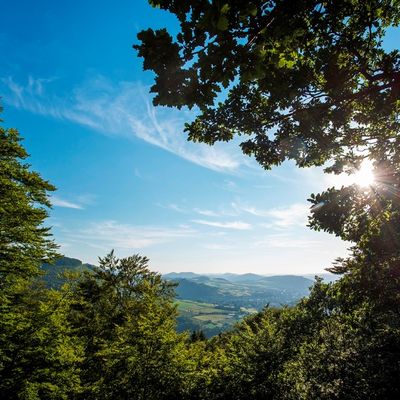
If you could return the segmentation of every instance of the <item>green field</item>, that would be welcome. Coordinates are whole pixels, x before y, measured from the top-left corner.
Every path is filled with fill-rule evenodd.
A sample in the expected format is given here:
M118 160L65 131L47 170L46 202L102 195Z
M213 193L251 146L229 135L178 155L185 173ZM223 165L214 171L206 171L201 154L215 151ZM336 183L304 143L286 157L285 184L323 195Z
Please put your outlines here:
M252 312L252 311L245 309L227 309L217 305L209 303L205 303L187 300L178 300L177 303L179 315L178 320L178 328L189 331L198 330L203 330L207 336L211 336L230 328L241 319Z
M178 310L180 313L203 314L212 314L224 312L222 310L218 309L216 305L208 303L204 303L186 300L178 300L177 302L178 306Z
M194 316L194 318L201 321L205 321L213 323L223 322L222 321L226 322L226 320L231 319L234 317L232 315L222 314L203 314L205 315L200 315Z

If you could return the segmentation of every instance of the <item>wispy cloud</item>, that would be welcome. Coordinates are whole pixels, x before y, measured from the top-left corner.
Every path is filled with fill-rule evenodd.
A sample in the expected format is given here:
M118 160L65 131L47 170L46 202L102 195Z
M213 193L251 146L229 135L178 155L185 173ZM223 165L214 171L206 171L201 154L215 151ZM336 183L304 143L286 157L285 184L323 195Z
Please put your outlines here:
M227 179L222 183L217 186L227 191L234 192L238 192L238 186L234 181Z
M115 84L100 76L84 84L61 97L54 95L51 91L51 79L36 79L30 78L25 85L16 82L11 77L0 79L1 87L4 93L4 100L15 107L39 114L59 119L69 120L107 135L123 136L129 138L138 138L163 149L191 162L216 171L233 172L237 170L241 164L245 163L245 159L235 143L230 146L225 143L221 145L217 144L211 147L205 144L188 142L183 132L184 123L194 117L193 113L186 111L165 110L161 108L156 110L151 104L151 99L148 94L148 88L139 83L121 82Z
M119 223L113 220L92 223L87 227L69 232L65 232L66 238L70 240L78 240L97 247L108 249L112 248L119 249L139 249L158 244L170 242L175 240L194 235L195 231L189 228L183 227L172 228L152 226L138 226Z
M248 223L240 221L226 222L221 222L205 220L192 220L193 223L219 228L238 230L247 230L251 229L251 225Z
M55 196L51 196L51 202L53 206L58 207L68 208L75 209L83 209L83 206L77 203L65 200Z
M293 248L311 248L316 247L321 245L321 241L318 241L305 238L294 237L289 235L281 234L275 234L271 235L267 235L262 239L254 242L254 247L273 248L286 248L284 249Z
M76 195L76 200L79 204L86 205L91 205L95 203L96 202L96 198L97 196L93 194L81 194L77 196Z
M195 208L192 210L197 214L208 217L234 217L243 219L246 221L249 216L258 217L258 225L263 227L285 229L296 227L305 227L307 223L307 219L310 209L307 203L294 203L284 207L264 209L258 208L252 205L242 203L239 201L230 202L229 206L220 207L218 211ZM223 224L230 224L223 222L219 222L208 220L194 220L194 222L217 227L227 227ZM240 222L237 229L247 229L251 225L246 222ZM247 228L241 228L244 223Z
M307 223L307 217L309 213L310 209L308 205L304 203L296 203L284 208L275 208L267 211L267 215L273 219L273 224L277 226L277 227L286 228L293 226L305 226Z
M257 217L267 218L271 221L262 225L262 226L285 228L296 226L305 226L307 223L307 217L310 211L309 206L305 203L295 203L285 207L266 209L261 209L253 206L240 204L233 202L231 205L233 210L239 214L247 213Z
M157 203L159 204L156 205L162 208L172 210L181 213L186 213L186 210L182 207L177 204L173 203L171 203L166 205Z
M211 250L220 251L227 250L231 250L233 247L230 245L218 244L212 243L210 244L206 244L205 243L204 248Z
M220 216L220 214L214 211L210 210L206 210L195 208L196 209L192 210L198 214L205 216L212 217L216 217Z
M183 208L176 204L172 203L168 205L168 208L175 211L180 213L184 213L186 212Z

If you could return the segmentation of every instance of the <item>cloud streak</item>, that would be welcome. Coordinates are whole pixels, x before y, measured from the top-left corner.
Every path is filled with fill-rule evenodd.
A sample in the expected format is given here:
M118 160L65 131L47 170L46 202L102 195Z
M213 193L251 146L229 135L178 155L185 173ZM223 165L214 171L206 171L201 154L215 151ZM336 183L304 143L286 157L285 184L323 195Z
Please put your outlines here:
M89 224L89 226L81 229L70 232L66 232L66 237L68 240L84 242L89 245L107 249L111 248L120 249L140 249L156 245L173 241L194 235L195 231L189 228L179 227L175 229L171 228L153 226L139 226L124 224L112 220L108 221L103 221Z
M251 225L248 223L240 221L226 222L221 222L205 220L192 220L193 223L209 226L213 227L226 229L241 230L247 230L251 229Z
M272 235L268 235L261 240L255 242L254 245L255 247L268 248L281 248L285 249L294 248L300 249L309 248L314 248L322 245L323 243L321 241L313 240L305 238L293 237L289 235L283 234L274 234Z
M36 79L30 78L25 85L15 82L12 77L1 79L1 87L4 93L5 102L17 108L27 110L33 113L58 119L68 120L107 135L137 138L174 154L188 161L215 171L232 173L238 170L239 166L246 163L245 159L233 142L231 146L217 144L211 147L205 144L188 142L183 132L184 122L193 119L194 115L188 111L165 110L161 108L156 110L151 103L151 99L148 94L148 88L139 83L121 82L115 84L100 76L84 84L61 97L55 95L50 91L52 79Z
M204 216L213 217L217 217L221 215L216 212L211 210L206 210L195 208L193 211L198 214Z
M286 228L294 226L306 226L307 222L307 217L309 213L310 209L307 204L299 203L295 203L285 208L275 208L268 211L266 216L271 217L275 226L282 228Z
M246 213L257 217L269 219L272 222L261 225L269 227L274 226L280 228L287 228L297 226L306 226L307 222L307 217L310 211L310 207L305 203L294 203L285 207L266 209L260 209L253 206L245 205L241 205L233 202L231 205L234 211L240 214Z
M74 209L83 209L83 207L79 204L68 201L55 196L51 196L51 202L53 206L58 207Z

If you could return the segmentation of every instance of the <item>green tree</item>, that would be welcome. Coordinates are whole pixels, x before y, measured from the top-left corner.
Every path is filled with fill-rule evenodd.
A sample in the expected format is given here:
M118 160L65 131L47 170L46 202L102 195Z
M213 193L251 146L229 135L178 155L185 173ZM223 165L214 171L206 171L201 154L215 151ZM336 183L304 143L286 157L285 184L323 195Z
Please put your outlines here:
M197 330L193 330L191 334L190 335L190 341L192 342L201 341L205 341L206 339L206 337L203 331L204 330L199 329Z
M80 340L74 335L68 322L69 308L69 293L49 290L37 283L21 280L9 290L6 302L2 304L2 310L0 326L0 392L5 399L40 400L50 399L54 400L74 398L76 394L80 392L80 377L79 368L82 361L83 348Z
M280 375L283 399L397 399L400 394L400 385L398 381L400 353L399 308L399 280L391 276L390 268L383 269L379 266L372 268L360 263L340 280L333 284L318 283L313 289L309 298L304 300L295 307L297 311L308 317L307 329L300 336L296 346L291 346L292 355L287 359Z
M47 192L55 189L51 184L41 178L39 174L30 170L29 164L24 163L27 153L20 143L21 139L16 129L6 129L0 126L0 316L0 392L3 397L9 399L66 399L79 389L79 381L78 366L80 358L80 344L71 333L67 320L68 298L66 294L47 290L41 286L38 280L41 274L40 266L43 262L52 260L56 255L56 246L51 239L49 228L44 227L44 221L47 216L47 209L50 205Z
M49 204L48 191L54 191L55 187L41 178L39 174L30 170L29 164L22 162L29 156L20 143L21 139L17 130L0 127L0 266L1 286L5 285L7 280L13 276L24 277L38 276L40 272L40 265L44 262L54 259L56 246L50 236L49 228L43 226L44 221L47 217Z
M173 38L165 29L141 31L138 35L140 43L134 46L144 61L144 69L154 71L156 75L153 91L155 105L199 107L200 115L186 127L190 140L210 143L231 140L235 135L248 136L240 145L245 154L254 156L265 169L291 158L300 166L321 165L332 157L337 161L331 169L337 171L349 164L356 164L369 154L375 159L394 157L399 144L400 55L398 51L385 51L381 42L388 26L397 26L400 20L400 3L396 0L345 0L341 1L301 0L244 1L150 0L152 5L173 13L179 19L180 29ZM356 151L361 145L367 151L361 155Z
M118 259L111 253L100 260L100 265L91 273L85 273L82 278L75 283L74 303L71 308L70 318L78 335L85 343L85 358L82 368L82 381L85 387L83 398L144 399L181 399L185 392L184 371L191 368L187 361L186 336L177 334L175 329L176 321L176 307L173 302L174 294L174 285L162 279L160 274L148 270L148 259L139 255Z
M274 310L267 310L257 315L249 318L239 324L233 332L229 332L222 338L221 343L225 351L226 361L212 385L215 398L238 400L263 399L267 400L277 398L277 390L279 386L278 375L281 362L281 336L277 334L277 317Z

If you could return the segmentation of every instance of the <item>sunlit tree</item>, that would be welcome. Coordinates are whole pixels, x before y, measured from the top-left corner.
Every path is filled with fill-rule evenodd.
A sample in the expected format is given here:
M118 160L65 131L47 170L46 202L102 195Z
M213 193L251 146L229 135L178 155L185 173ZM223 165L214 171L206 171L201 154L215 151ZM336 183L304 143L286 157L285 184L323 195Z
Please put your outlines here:
M56 189L50 183L42 179L39 174L31 170L29 165L24 161L27 157L27 153L21 145L21 139L17 130L0 127L0 316L0 393L3 398L12 399L67 399L79 390L79 377L78 373L81 349L79 341L74 338L66 318L68 307L68 300L64 294L49 291L41 286L39 282L41 263L53 259L56 255L56 247L51 238L49 228L43 226L49 205L48 192Z
M3 286L10 275L27 277L39 275L41 263L54 259L56 247L50 236L49 228L44 226L44 221L48 214L49 201L48 192L56 190L54 186L42 179L38 173L31 170L29 164L23 161L28 157L27 151L21 146L21 137L16 129L0 127L0 274Z
M74 296L70 317L77 334L85 343L85 357L82 367L82 381L85 389L82 395L84 399L124 399L128 398L143 399L181 399L186 390L184 372L189 367L186 355L186 336L177 334L175 329L176 321L176 307L173 302L174 294L174 284L163 280L160 274L148 270L148 259L139 255L118 259L111 253L100 260L100 265L91 273L87 272L75 283Z

